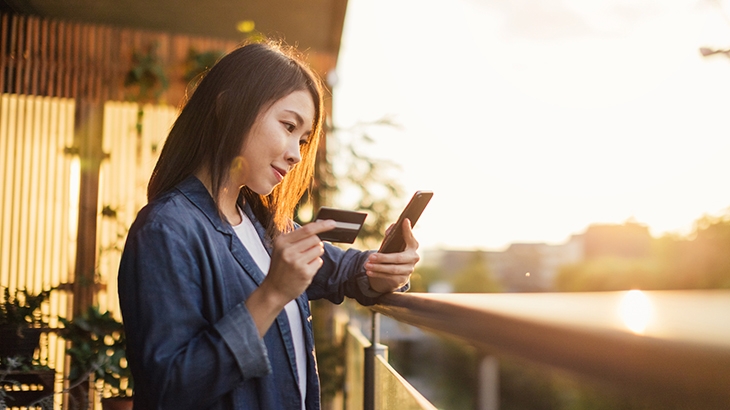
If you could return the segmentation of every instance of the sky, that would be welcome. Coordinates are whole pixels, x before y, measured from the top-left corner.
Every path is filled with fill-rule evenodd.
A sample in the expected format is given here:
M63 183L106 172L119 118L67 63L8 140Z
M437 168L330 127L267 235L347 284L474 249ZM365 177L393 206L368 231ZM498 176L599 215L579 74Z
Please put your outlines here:
M398 163L397 177L406 190L403 198L393 199L403 206L417 189L433 190L435 195L415 229L421 248L500 250L515 242L562 243L594 223L623 223L629 219L648 225L653 235L690 233L694 221L706 214L721 215L730 205L730 123L730 59L720 55L702 58L699 47L730 48L730 0L349 0L333 95L334 124L342 129L388 117L399 127L371 127L368 132L375 140L365 154Z

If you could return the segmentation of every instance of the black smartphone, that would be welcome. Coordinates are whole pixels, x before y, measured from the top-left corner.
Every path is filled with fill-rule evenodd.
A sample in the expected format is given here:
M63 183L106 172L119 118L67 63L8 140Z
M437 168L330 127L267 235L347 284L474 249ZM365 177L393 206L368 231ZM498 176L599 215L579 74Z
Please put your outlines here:
M410 220L412 228L416 224L421 214L433 196L433 191L417 191L403 210L396 223L384 239L379 250L380 253L394 253L403 251L405 248L405 242L403 237L402 226L403 222L406 218Z

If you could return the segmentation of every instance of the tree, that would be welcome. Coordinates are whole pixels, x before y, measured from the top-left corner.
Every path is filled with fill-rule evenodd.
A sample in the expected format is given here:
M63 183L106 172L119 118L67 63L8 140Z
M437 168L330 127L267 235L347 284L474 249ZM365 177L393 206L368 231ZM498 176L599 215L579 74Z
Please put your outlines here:
M399 200L403 195L404 189L397 176L398 165L391 161L370 155L375 140L371 136L371 131L377 127L399 128L392 120L386 117L372 122L360 123L348 128L334 128L328 133L336 137L328 141L328 149L331 154L333 183L326 180L321 181L322 189L330 197L335 199L336 206L368 213L368 217L359 235L357 245L366 249L376 249L381 241L388 226L394 222L397 215L393 215L399 207Z
M454 292L459 293L491 293L501 291L501 287L494 279L483 252L473 252L471 259L465 267L457 273L452 281Z

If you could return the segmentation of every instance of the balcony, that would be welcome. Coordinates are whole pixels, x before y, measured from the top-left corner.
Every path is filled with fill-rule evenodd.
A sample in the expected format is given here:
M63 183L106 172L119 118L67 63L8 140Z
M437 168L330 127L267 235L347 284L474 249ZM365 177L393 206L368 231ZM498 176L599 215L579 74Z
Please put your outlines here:
M730 310L730 291L630 291L625 292L502 294L396 294L384 296L374 308L373 334L377 345L379 332L377 315L381 314L427 331L460 339L484 352L501 357L515 357L563 371L643 402L650 408L730 409L730 328L727 314ZM364 390L373 389L374 398L363 400L368 408L434 408L405 382L400 390L388 385L404 381L389 374L389 367L383 357L376 357L374 382ZM487 386L482 383L478 409L495 409L499 407L497 376ZM358 363L365 358L348 346L348 368L367 367ZM362 408L351 396L345 408ZM358 383L348 371L348 390ZM357 331L350 329L351 340L362 340ZM349 395L359 398L362 392L358 391Z

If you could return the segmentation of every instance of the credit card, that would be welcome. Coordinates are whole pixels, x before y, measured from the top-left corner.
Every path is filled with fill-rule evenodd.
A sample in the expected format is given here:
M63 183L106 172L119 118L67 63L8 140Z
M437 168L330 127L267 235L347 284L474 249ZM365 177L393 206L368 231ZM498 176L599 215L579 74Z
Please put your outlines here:
M326 207L321 207L315 216L314 221L319 220L334 220L336 223L336 227L329 231L323 232L318 234L321 240L330 242L353 243L357 237L368 214L362 212L350 211Z

